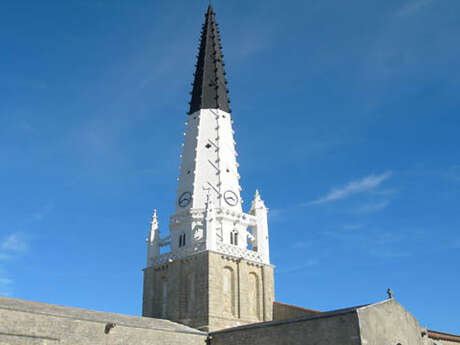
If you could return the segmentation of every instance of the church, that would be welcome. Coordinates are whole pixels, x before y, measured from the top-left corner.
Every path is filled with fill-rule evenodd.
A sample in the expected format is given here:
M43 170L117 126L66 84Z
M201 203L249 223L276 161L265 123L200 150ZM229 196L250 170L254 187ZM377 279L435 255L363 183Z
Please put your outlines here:
M388 299L376 303L329 311L317 311L275 301L274 265L270 261L268 210L259 191L255 191L248 213L243 212L231 111L218 24L213 8L210 4L205 15L185 132L174 214L170 216L169 233L163 237L157 217L157 210L153 213L147 240L146 266L144 270L142 317L101 312L0 297L0 344L56 344L183 345L206 344L218 345L260 344L401 345L460 345L460 336L427 329L388 293Z

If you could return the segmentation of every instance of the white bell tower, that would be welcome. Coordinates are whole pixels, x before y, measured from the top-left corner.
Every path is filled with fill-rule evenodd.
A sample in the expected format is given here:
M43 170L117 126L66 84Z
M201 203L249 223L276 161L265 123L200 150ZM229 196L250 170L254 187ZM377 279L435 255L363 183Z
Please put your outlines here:
M268 211L257 190L248 214L243 212L236 150L232 126L233 122L230 108L218 27L211 4L205 16L191 95L190 109L185 126L183 150L175 204L175 213L171 216L169 225L170 235L161 238L156 212L152 216L150 235L147 240L147 267L144 271L144 291L143 316L166 317L202 329L215 329L253 322L271 320L273 298L273 267L269 264ZM160 255L160 247L170 246L169 252Z
M231 112L230 108L218 27L211 6L204 24L193 86L189 115L185 125L183 151L175 207L175 214L170 217L170 236L160 239L158 234L150 237L149 247L156 248L149 251L148 263L153 264L161 260L157 247L167 245L171 247L171 256L180 257L199 251L209 250L246 257L269 265L267 210L257 191L249 214L243 213L237 161Z

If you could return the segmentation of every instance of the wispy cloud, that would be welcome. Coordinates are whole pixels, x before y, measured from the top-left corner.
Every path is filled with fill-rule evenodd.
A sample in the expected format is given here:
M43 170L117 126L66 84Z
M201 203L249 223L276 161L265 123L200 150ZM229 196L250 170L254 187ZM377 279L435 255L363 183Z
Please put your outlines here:
M315 266L319 264L319 261L316 259L309 259L304 262L300 264L296 265L289 266L285 268L279 267L281 268L277 271L280 273L290 273L299 271Z
M396 13L397 16L402 17L413 15L424 8L430 5L433 1L434 0L417 0L413 1L408 2L399 9Z
M282 220L283 215L284 211L280 209L270 209L268 215L270 221L273 222L279 221Z
M349 182L345 187L332 189L329 193L322 197L307 204L320 204L338 200L348 198L349 196L369 191L374 189L380 185L383 182L391 177L392 173L391 170L379 175L370 175L362 179Z
M386 189L372 190L371 193L373 195L386 197L390 197L395 195L398 194L399 191L397 189L393 188L388 188Z
M0 295L7 296L9 296L11 293L11 286L13 282L11 279L7 278L7 275L5 271L0 266Z
M395 231L385 231L381 229L377 229L370 226L363 226L355 229L351 229L347 226L346 230L354 230L352 231L344 231L340 229L323 232L323 233L338 244L354 251L360 251L369 256L381 259L392 259L411 256L411 252L407 248L408 237L403 233ZM410 240L413 240L412 235Z
M27 217L26 218L26 222L29 223L34 223L42 220L51 213L54 208L54 203L50 202L41 207L41 208L32 213Z
M388 200L384 200L384 201L375 202L371 202L366 204L364 204L358 207L354 210L354 213L360 214L367 213L371 213L380 211L384 209L388 206L390 202Z
M13 233L6 237L2 242L0 246L1 249L5 251L17 252L21 252L26 251L28 247L27 240L23 234L19 233Z
M19 256L24 254L29 248L29 240L27 236L23 233L12 233L6 236L0 240L0 262L5 261L16 258ZM7 270L5 270L5 262L0 268L0 295L4 295L7 296L11 295L12 290L13 280L9 278L9 275Z

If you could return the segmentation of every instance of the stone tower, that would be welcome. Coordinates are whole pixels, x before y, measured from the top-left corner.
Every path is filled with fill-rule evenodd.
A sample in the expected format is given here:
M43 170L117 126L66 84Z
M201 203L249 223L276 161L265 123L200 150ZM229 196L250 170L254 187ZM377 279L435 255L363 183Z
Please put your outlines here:
M143 316L165 318L207 331L249 323L271 320L274 296L273 266L270 266L267 215L267 210L257 190L248 215L242 212L237 157L233 135L232 123L220 36L213 9L210 5L205 16L197 62L183 148L175 212L170 218L170 235L161 239L156 212L152 216L150 234L147 240L147 266L144 270ZM170 246L170 252L159 255L162 246Z

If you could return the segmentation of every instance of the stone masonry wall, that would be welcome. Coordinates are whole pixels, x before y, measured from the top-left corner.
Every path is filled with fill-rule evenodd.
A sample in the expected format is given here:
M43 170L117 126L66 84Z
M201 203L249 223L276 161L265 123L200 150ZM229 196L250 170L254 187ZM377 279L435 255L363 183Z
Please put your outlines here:
M205 334L184 326L166 320L162 320L93 311L81 309L63 307L40 303L24 301L0 297L0 345L50 345L54 344L69 345L169 345L203 345L206 338ZM105 329L108 322L117 324L107 335Z
M273 267L265 265L253 263L243 259L235 258L216 253L209 252L209 257L209 330L216 330L251 323L266 321L271 321L273 317L274 286Z
M149 267L144 270L143 315L144 317L164 318L190 326L197 329L207 329L208 321L208 257L207 253L201 253L190 257L172 261L157 267ZM166 292L162 291L166 288Z
M303 345L307 344L322 345L361 345L359 334L359 330L358 321L356 313L350 313L334 316L309 319L288 320L267 322L256 325L249 325L211 333L212 338L211 345L239 345L243 344L260 345L272 344L289 345Z
M357 312L359 319L361 338L363 344L378 344L395 345L399 344L406 345L423 345L421 330L417 320L412 315L393 299L389 299L380 303L370 305L366 307L359 308Z
M246 260L232 257L212 252L204 252L182 259L175 260L157 267L150 267L144 270L143 316L159 318L166 318L204 331L215 330L251 323L273 320L274 285L273 266L252 263Z

